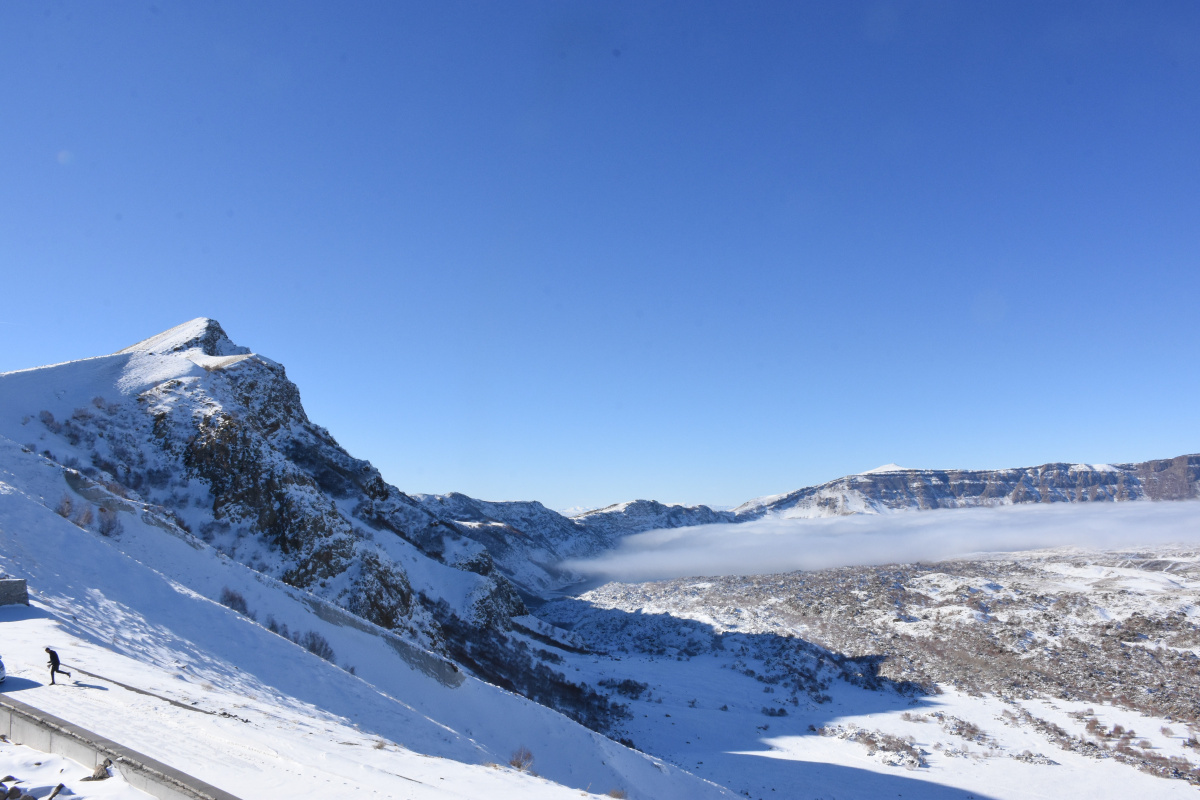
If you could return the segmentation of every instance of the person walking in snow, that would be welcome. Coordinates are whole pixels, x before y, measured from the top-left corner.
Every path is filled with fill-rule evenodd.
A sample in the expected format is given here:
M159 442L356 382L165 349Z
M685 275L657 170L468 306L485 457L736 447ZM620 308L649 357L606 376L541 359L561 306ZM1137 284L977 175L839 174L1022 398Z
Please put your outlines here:
M58 655L55 651L48 646L44 648L49 656L49 661L51 684L55 685L54 677L56 672L67 675L67 677L71 678L71 673L61 669L60 662Z

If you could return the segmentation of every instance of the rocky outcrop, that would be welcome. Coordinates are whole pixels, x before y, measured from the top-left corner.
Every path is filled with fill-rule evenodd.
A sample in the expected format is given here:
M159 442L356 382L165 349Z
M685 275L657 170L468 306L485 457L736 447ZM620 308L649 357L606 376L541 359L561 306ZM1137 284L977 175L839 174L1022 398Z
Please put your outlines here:
M1191 499L1200 496L1200 455L1188 455L1165 460L1155 460L1133 465L1137 472L1140 485L1145 498L1155 500L1178 500Z

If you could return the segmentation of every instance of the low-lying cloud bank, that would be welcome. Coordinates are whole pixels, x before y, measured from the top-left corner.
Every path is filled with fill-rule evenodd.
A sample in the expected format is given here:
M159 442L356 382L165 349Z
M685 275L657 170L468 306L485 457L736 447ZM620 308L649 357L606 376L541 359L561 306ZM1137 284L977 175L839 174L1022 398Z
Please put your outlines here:
M1178 543L1200 545L1200 501L1033 505L930 511L914 511L820 519L766 518L752 522L657 530L627 537L618 548L594 559L570 561L565 565L598 578L630 582L681 577L761 574L844 566L941 560L981 552L1008 552L1065 546L1107 549Z

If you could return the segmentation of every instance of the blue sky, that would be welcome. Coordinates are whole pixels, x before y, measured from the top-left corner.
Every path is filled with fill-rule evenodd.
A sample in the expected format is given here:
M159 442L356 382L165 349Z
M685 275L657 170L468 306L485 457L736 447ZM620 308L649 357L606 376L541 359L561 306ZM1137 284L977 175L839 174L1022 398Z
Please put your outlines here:
M0 6L0 371L107 353L198 315L218 318L234 340L285 364L312 417L402 489L591 506L639 497L727 505L893 462L926 467L1005 467L1054 461L1130 461L1199 451L1200 4L1004 2L498 3L6 3Z

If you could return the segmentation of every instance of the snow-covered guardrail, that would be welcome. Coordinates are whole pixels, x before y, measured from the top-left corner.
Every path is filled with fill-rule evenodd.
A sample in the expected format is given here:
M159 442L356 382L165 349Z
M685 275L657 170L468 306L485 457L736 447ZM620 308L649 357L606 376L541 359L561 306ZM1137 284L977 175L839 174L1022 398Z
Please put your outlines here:
M92 769L108 758L128 784L162 800L239 800L235 796L144 755L59 718L0 693L0 732L12 742L66 757Z

